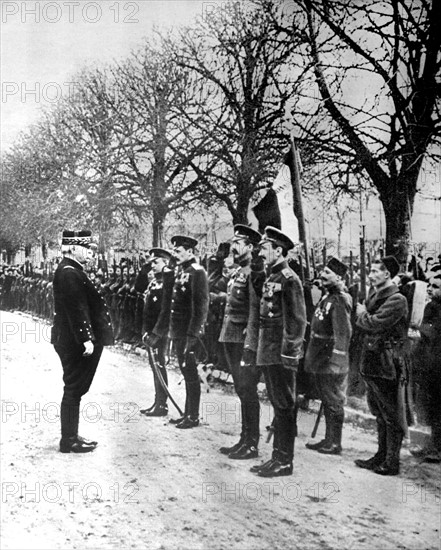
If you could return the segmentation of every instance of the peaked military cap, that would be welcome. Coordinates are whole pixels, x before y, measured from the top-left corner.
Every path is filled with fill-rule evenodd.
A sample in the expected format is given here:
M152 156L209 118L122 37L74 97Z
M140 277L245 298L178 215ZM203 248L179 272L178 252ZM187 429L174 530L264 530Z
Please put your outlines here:
M282 247L285 251L289 251L295 246L292 240L286 235L276 228L268 225L265 229L265 232L261 241L261 243L268 242L273 242L277 246Z
M398 273L400 268L398 263L395 257L391 255L387 256L383 256L380 260L384 265L389 272L391 276L391 278L394 278Z
M171 238L171 242L173 246L177 247L182 246L186 248L194 248L197 246L198 242L197 240L189 236L186 236L178 235Z
M254 245L256 245L262 240L262 235L257 231L248 226L241 224L235 224L234 227L234 233L233 242L237 238L245 238Z
M171 258L172 254L168 251L162 248L156 247L149 250L150 259L159 258L161 258L165 260L169 260Z
M71 245L82 246L88 248L96 248L96 244L93 240L91 231L87 230L77 231L64 230L62 236L62 245L73 246Z
M327 267L336 274L343 278L344 278L348 270L348 266L336 258L335 257L331 257L328 261L327 263Z

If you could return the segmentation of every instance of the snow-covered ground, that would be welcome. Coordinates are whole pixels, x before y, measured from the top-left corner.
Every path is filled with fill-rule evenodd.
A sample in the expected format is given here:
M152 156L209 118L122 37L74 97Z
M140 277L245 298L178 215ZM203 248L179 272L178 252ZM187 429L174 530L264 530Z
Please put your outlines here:
M50 343L48 326L28 316L1 311L1 367L2 549L106 549L110 548L163 549L292 549L435 549L440 547L440 466L420 464L404 448L402 472L398 477L383 477L355 467L353 459L370 457L376 451L375 434L347 425L344 432L344 454L340 457L327 457L305 449L315 417L304 412L300 415L294 473L292 477L265 479L248 472L254 461L232 461L218 452L219 446L236 442L240 429L239 407L235 395L217 388L203 394L201 407L203 418L200 428L179 431L164 418L146 419L138 411L153 402L152 374L145 359L111 347L105 350L90 392L83 398L80 434L100 441L96 451L85 455L62 454L58 452L59 432L59 406L62 390L61 364ZM262 411L260 456L263 460L271 455L264 428L271 420L270 405L263 403ZM170 387L178 402L183 404L184 392L178 372L170 370ZM169 417L176 415L171 405Z

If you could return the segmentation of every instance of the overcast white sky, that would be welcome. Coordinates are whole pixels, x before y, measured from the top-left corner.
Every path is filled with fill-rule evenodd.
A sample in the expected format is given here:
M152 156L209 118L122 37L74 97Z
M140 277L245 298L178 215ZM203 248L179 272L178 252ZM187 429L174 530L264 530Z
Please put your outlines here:
M10 146L20 131L36 120L41 106L48 105L69 92L69 82L73 81L73 75L84 66L97 65L122 58L143 42L143 37L151 33L153 26L177 26L190 23L196 16L213 9L222 8L222 2L204 2L200 0L108 0L90 1L82 0L14 1L1 0L1 142L3 151Z

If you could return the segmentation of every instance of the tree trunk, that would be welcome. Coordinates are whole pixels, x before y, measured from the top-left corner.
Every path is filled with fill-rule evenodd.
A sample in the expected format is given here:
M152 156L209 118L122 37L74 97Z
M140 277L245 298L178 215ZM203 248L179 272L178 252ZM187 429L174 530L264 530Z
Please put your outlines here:
M161 209L156 208L153 210L152 233L152 247L158 247L162 246L163 232L164 223L166 215L162 211Z
M407 258L409 243L411 236L411 219L413 206L414 196L410 197L401 181L401 190L397 186L391 184L386 193L380 196L384 211L386 223L386 255L394 255L400 264L404 266Z

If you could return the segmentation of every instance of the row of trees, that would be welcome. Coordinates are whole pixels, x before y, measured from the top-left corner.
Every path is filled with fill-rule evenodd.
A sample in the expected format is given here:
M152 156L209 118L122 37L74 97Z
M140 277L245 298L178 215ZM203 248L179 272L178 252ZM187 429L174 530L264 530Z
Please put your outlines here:
M200 205L209 208L225 206L234 223L246 223L249 206L256 194L273 179L293 131L299 144L304 168L303 186L305 194L328 188L353 195L362 187L378 192L386 217L386 252L404 254L422 162L440 163L440 34L436 29L441 16L441 3L427 0L363 0L356 2L333 0L280 2L273 0L255 0L245 3L219 4L220 8L175 34L158 33L122 63L80 73L70 94L51 109L2 157L2 194L0 236L11 245L55 241L61 227L89 225L99 232L104 249L115 227L150 223L153 245L160 244L167 216Z

